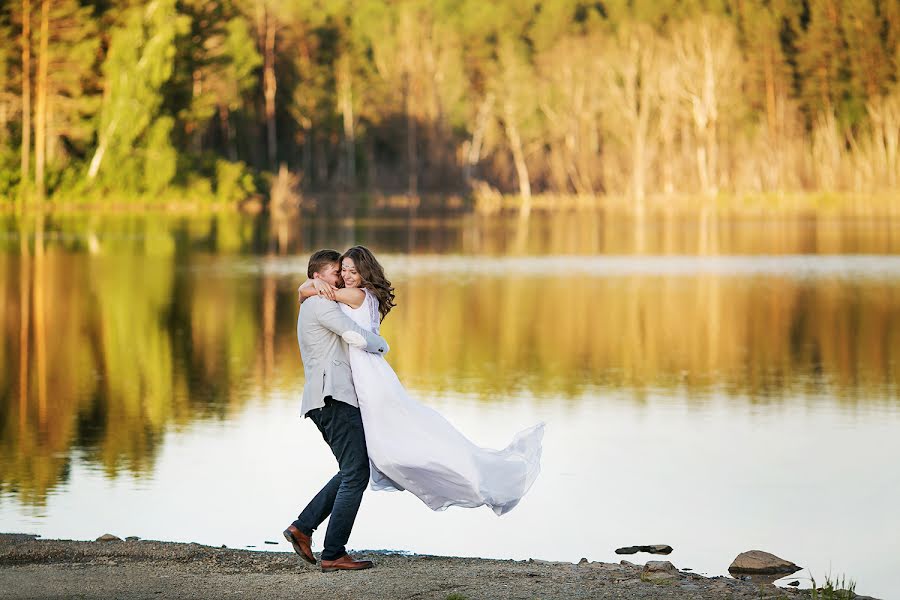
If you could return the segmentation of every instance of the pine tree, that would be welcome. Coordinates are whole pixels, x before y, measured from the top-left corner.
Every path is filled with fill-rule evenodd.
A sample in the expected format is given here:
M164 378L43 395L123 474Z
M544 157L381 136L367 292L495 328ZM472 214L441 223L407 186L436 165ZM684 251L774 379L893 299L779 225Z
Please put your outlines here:
M49 42L48 65L45 145L47 170L52 183L55 175L70 164L79 164L89 152L89 144L94 140L94 122L101 98L98 53L100 42L97 20L90 6L83 6L76 0L53 0L49 15Z
M232 160L237 160L238 156L232 113L244 108L244 95L256 85L255 72L262 63L247 21L230 2L211 3L199 0L189 0L181 4L181 12L190 19L190 27L176 42L179 51L172 83L176 98L169 101L183 106L170 106L178 113L189 145L196 153L206 148L205 137L219 142L218 149L227 153Z
M842 20L842 3L837 0L809 0L805 22L805 28L798 41L798 69L801 81L803 105L810 119L814 119L821 113L831 114L838 113L844 121L846 114L846 103L849 96L849 58L841 26Z

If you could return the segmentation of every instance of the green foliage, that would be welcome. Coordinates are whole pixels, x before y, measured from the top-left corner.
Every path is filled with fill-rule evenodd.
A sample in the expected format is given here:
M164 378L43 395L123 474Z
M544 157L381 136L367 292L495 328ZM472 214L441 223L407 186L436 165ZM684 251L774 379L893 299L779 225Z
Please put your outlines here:
M11 147L0 146L0 199L9 198L14 198L17 194L18 187L20 183L19 156L17 152Z
M151 195L159 194L168 186L174 177L176 171L177 153L171 142L170 138L174 123L174 119L166 115L157 119L150 124L146 137L146 143L144 159L144 181L143 188Z
M243 162L231 162L224 160L217 160L215 166L215 196L217 201L221 203L235 203L243 200L257 191L252 173Z
M162 89L172 75L176 35L187 27L187 19L177 14L174 0L158 0L146 6L136 6L126 11L121 25L112 32L109 52L103 67L107 89L100 117L99 144L92 163L92 175L102 169L107 186L135 192L157 192L171 180L172 155L167 139L173 123L160 114L164 100ZM134 154L135 146L144 152L143 160ZM160 160L160 173L156 175L154 163Z

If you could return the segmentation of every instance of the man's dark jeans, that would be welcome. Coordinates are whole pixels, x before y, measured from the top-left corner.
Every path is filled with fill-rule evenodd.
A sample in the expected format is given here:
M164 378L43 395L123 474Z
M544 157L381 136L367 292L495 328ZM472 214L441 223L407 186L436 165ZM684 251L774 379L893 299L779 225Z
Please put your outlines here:
M302 532L309 535L331 514L320 560L334 560L346 554L346 547L370 474L363 425L359 409L329 397L325 398L325 407L311 411L307 414L315 423L337 460L340 470L322 489L300 514L294 524Z

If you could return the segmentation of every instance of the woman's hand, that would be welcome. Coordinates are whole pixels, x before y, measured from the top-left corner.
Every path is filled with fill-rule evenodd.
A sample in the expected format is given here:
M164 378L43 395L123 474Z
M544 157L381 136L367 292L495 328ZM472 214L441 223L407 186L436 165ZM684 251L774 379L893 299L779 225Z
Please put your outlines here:
M298 287L298 300L301 304L306 299L313 296L319 295L335 301L335 292L336 288L334 288L322 280L318 279L307 279L302 285Z
M312 285L318 295L323 296L332 301L336 300L335 294L336 288L335 288L326 282L320 279L312 279Z

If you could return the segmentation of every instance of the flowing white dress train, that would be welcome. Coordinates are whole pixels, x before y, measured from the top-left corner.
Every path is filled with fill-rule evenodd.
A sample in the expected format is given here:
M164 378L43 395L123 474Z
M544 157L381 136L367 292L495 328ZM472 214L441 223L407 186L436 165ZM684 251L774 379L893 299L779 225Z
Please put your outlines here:
M371 489L376 490L406 490L414 494L433 510L443 510L450 506L473 507L487 505L499 516L516 506L539 474L544 424L539 424L518 433L504 450L496 450L478 447L435 410L420 403L409 395L383 356L369 353L351 346L349 352L352 374L361 412L371 469ZM378 333L380 323L377 300L370 291L364 290L367 298L357 310L342 304L341 309L360 326Z

